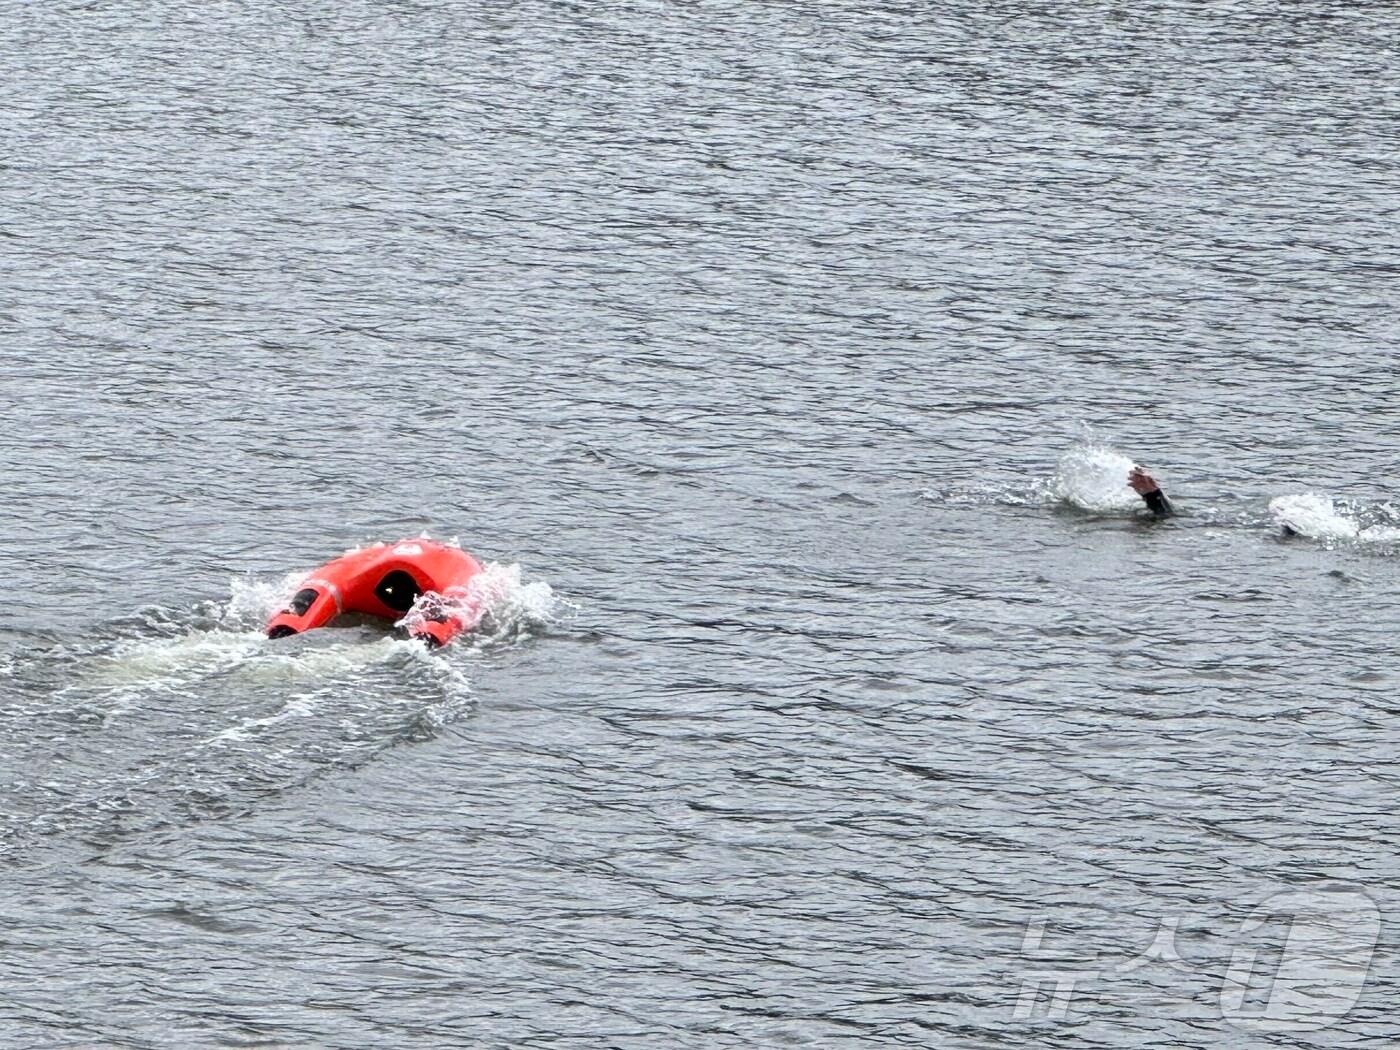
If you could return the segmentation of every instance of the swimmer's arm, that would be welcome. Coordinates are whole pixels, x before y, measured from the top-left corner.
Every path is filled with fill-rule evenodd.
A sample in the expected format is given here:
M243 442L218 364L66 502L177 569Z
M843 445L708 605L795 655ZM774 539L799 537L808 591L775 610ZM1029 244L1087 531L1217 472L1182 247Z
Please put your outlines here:
M1166 517L1173 514L1173 508L1169 500L1159 488L1150 492L1142 494L1142 498L1151 512L1157 517Z
M1128 477L1128 485L1141 496L1148 508L1155 517L1160 518L1171 516L1174 512L1172 505L1155 480L1142 467L1134 467Z

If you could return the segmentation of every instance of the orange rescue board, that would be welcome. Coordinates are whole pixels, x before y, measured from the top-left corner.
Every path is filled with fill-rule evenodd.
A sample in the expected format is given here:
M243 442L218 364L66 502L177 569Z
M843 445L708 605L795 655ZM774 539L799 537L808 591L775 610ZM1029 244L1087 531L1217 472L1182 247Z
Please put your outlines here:
M461 548L425 539L411 539L351 552L330 562L309 574L287 607L272 617L265 630L269 638L280 638L322 627L342 612L372 615L397 621L415 611L407 626L410 636L424 641L431 649L444 645L458 634L475 626L480 618L479 604L470 597L467 584L483 570L479 562Z

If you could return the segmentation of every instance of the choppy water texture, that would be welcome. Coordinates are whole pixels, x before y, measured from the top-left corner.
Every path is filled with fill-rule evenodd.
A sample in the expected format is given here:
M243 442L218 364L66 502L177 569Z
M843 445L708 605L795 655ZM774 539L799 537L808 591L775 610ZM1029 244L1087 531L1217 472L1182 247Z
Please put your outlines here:
M0 24L0 255L6 529L0 537L1 1042L6 1047L1381 1047L1396 1041L1399 523L1395 389L1400 12L1381 4L708 3L116 3L6 5ZM365 624L272 646L256 630L286 579L356 543L422 533L456 537L503 573L502 606L481 637L433 656ZM1288 925L1258 909L1302 893L1374 902L1382 931L1360 998L1316 1032L1260 1027ZM1154 470L1184 513L1166 524L1142 520L1116 478L1130 460ZM1078 974L1059 1011L1026 985L1038 971ZM1240 951L1258 952L1240 1002L1222 996ZM1303 996L1346 989L1336 970L1304 968Z

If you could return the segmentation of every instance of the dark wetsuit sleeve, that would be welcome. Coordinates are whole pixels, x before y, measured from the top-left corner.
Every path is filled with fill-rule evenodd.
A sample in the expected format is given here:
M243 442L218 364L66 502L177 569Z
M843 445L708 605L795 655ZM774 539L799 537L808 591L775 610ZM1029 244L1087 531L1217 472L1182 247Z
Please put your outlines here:
M1153 515L1160 518L1170 516L1173 512L1173 508L1166 496L1159 488L1150 492L1142 494L1142 498Z

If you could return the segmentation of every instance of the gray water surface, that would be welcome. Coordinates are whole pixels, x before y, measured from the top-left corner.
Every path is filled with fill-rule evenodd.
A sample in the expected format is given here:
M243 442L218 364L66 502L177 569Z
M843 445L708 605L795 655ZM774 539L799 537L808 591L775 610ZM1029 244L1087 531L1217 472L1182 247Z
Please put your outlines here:
M1383 4L821 3L99 3L5 4L0 22L0 370L6 527L0 535L0 1045L7 1047L1391 1047L1397 1040L1397 552L1397 412L1400 12ZM272 645L257 630L293 576L356 544L427 533L458 539L512 581L485 632L433 656L365 624ZM1259 1026L1289 925L1255 910L1299 892L1374 902L1382 932L1354 1006L1284 1009L1282 1030ZM1102 445L1151 465L1183 512L1164 524L1066 499L1060 456L1084 448L1086 424ZM1307 492L1371 535L1280 539L1269 501ZM1036 972L1077 975L1063 1010L1025 989ZM1244 1004L1221 1004L1234 957L1259 954ZM1348 981L1320 964L1307 972L1342 995Z

